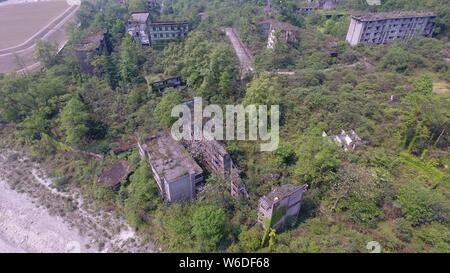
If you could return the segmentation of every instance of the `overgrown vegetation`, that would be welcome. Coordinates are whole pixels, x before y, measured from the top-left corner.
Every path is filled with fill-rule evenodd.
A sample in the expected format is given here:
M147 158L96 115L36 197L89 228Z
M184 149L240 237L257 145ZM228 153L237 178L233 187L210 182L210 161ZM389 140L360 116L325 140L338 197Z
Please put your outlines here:
M449 84L450 72L443 50L448 47L450 6L439 0L388 0L379 7L369 7L356 0L343 1L333 16L318 13L307 18L294 13L292 7L300 1L282 1L274 5L274 17L299 27L299 40L293 45L279 43L275 50L266 49L267 38L257 33L257 23L266 17L262 1L214 0L176 0L166 3L162 14L151 13L160 19L189 19L194 27L185 40L157 48L141 47L125 33L125 20L131 11L140 9L144 1L129 1L128 9L108 0L84 1L77 15L81 27L71 26L69 44L58 58L51 58L52 47L39 43L37 53L45 67L35 74L0 76L0 129L3 123L14 124L14 141L28 150L32 156L65 174L64 186L78 187L99 205L120 211L133 227L159 240L165 251L214 251L335 252L365 252L367 242L377 240L389 252L412 251L449 252L449 196L450 92L434 93L436 80ZM194 202L170 205L161 202L156 183L135 149L115 156L110 150L113 142L136 133L146 134L171 125L170 108L194 94L217 104L242 103L280 104L281 112L281 147L273 153L261 153L255 142L228 142L227 148L239 168L250 197L242 200L232 198L224 181L214 176L208 178L205 191ZM387 45L350 47L344 41L349 10L431 9L438 13L438 25L434 38L418 38L405 43L400 42ZM270 191L271 187L286 183L310 185L299 218L284 232L265 236L256 221L257 199ZM89 57L94 69L93 75L83 74L72 49L88 31L104 31L108 33L112 52ZM231 47L219 31L222 26L234 26L254 56L257 71L247 83L239 80L237 60ZM117 191L97 187L95 182L101 170L117 158L129 160L133 172ZM337 134L342 130L355 130L365 143L352 152L345 152L327 137L322 137L320 133ZM158 74L179 75L188 83L186 87L165 90L163 94L154 93L148 82ZM105 160L79 155L78 150L103 154ZM337 42L338 57L330 54L329 41ZM274 75L277 70L291 70L294 75Z

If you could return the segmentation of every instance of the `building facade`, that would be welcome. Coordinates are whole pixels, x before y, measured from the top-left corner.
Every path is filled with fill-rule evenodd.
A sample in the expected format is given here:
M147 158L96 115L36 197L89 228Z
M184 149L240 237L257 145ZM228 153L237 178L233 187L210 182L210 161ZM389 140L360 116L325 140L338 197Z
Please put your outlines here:
M151 44L155 44L168 42L184 38L187 34L189 30L189 23L186 21L177 22L175 21L166 21L162 22L154 22L150 23L149 28L149 32L150 40Z
M346 40L350 45L355 46L360 43L371 44L385 44L397 40L408 40L414 37L421 36L431 36L435 26L435 21L436 15L432 13L402 12L391 12L389 13L373 13L357 16L352 16L346 39Z
M159 80L155 80L151 82L152 90L154 91L161 92L165 89L170 87L175 88L185 85L184 81L182 80L181 76L174 76L176 77L171 77L163 78Z
M285 185L274 187L270 193L260 198L258 205L258 222L264 225L269 224L271 228L278 230L284 229L291 219L297 219L303 200L303 196L309 187L306 184L298 186L290 184L285 184Z
M263 35L267 35L267 48L274 49L276 45L277 39L284 39L287 43L292 44L296 43L298 35L297 32L297 28L289 23L281 22L271 19L260 22L258 25L258 29Z
M179 202L188 201L194 199L198 192L202 191L204 183L204 178L203 171L197 163L191 157L181 144L174 140L170 134L166 132L159 132L158 134L142 139L138 139L138 147L141 157L148 162L162 197L169 202Z
M126 26L128 34L135 40L143 45L150 45L150 40L148 32L148 27L150 19L149 13L147 12L133 12L127 22Z

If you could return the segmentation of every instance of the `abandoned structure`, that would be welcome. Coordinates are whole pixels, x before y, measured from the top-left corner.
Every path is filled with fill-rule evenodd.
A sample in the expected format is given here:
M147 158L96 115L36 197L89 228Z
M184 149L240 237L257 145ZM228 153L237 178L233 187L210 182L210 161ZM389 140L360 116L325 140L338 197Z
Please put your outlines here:
M191 157L181 144L174 140L170 134L171 133L161 132L156 135L147 137L143 139L138 139L138 147L141 157L148 162L158 186L160 192L163 198L169 202L175 202L188 201L194 199L198 193L203 189L204 180L203 171L197 163Z
M346 39L346 40L350 45L355 46L360 43L375 44L383 44L391 42L395 40L408 40L417 36L431 36L435 26L435 20L436 16L434 13L426 12L421 13L415 12L389 12L385 13L371 13L363 15L356 15L352 16Z
M174 77L162 78L159 80L155 80L151 82L152 90L155 91L160 92L167 88L171 87L174 88L186 85L180 76L176 76Z
M310 4L305 4L305 5L298 7L295 8L295 12L302 15L309 15L313 14L316 9L316 7L314 5Z
M174 21L165 21L161 22L154 22L150 23L149 28L149 32L150 40L152 45L154 44L163 43L175 40L182 39L186 36L189 30L189 23L186 21L182 21L178 22Z
M259 32L268 37L267 48L274 49L278 38L284 39L287 43L291 44L297 42L297 28L289 23L281 22L271 19L260 22L258 25ZM280 34L282 36L276 36Z
M291 219L297 219L303 202L303 196L309 187L306 184L298 186L290 184L285 184L285 185L274 187L270 193L260 198L258 205L258 220L262 225L269 224L273 228L277 230L281 230L288 224Z
M332 135L332 140L339 146L345 150L343 151L351 151L355 150L357 146L364 144L364 143L360 137L358 136L354 130L351 130L350 134L347 134L346 131L342 130L341 129L341 133L337 135ZM326 137L329 136L325 133L327 132L322 132L322 137Z
M185 140L184 143L193 157L210 171L224 179L225 181L230 183L230 192L233 197L239 197L241 196L248 197L248 194L244 185L240 177L238 168L234 164L228 152L226 151L223 143L216 140L208 140L203 136L202 140L195 140L193 135L192 135L191 140ZM193 100L185 101L185 104L193 110ZM192 124L192 134L194 133L194 124ZM207 105L207 102L203 100L203 105Z
M115 163L108 169L102 173L99 177L97 181L97 185L108 188L117 189L120 185L123 180L129 175L131 170L129 165L127 161L123 160L120 160Z
M133 12L127 22L126 27L127 31L133 38L135 40L143 45L150 45L150 39L148 33L149 17L149 13L147 12Z
M74 47L74 51L79 65L82 72L88 74L92 74L93 70L93 66L90 63L90 58L102 53L105 50L109 52L110 50L106 41L107 35L102 32L90 32L84 36L82 40Z

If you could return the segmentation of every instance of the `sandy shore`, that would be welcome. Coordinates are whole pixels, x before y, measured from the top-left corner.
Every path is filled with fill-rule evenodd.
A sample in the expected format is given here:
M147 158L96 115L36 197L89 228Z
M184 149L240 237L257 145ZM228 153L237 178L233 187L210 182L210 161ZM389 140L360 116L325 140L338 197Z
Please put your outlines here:
M8 184L4 180L0 180L0 252L87 252L96 250L89 250L85 248L89 240L87 237L80 236L78 229L72 228L59 217L49 215L46 209L42 207L37 207L29 197L24 194L20 194L10 189Z
M85 201L80 192L75 188L62 192L55 188L51 179L39 164L32 162L24 153L8 148L0 148L0 252L154 252L155 247L152 242L142 240L138 234L120 217L112 212L103 211L96 208L94 203Z

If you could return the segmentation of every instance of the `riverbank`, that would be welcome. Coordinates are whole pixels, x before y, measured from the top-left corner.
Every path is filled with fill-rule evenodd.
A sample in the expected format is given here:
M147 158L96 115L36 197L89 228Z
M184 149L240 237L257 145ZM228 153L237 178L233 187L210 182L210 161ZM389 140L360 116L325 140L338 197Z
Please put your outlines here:
M96 209L90 202L85 202L80 192L75 189L61 192L54 187L51 179L40 165L34 162L23 153L15 150L11 147L0 148L0 252L154 252L154 245L150 242L146 242L127 225L124 220L114 213Z

